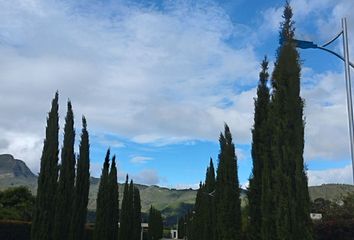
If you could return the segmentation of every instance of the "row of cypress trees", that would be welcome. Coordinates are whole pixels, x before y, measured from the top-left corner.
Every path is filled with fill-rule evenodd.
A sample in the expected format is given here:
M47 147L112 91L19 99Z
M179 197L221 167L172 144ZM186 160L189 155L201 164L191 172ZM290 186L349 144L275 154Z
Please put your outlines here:
M195 210L195 216L193 220L193 224L192 239L214 239L216 234L216 230L214 227L216 223L216 208L214 195L215 191L216 184L215 173L214 167L212 159L210 159L210 163L207 169L206 174L205 181L204 183L200 183L196 198ZM183 222L178 225L184 224Z
M59 240L63 239L76 240L85 239L85 228L90 180L89 167L89 136L85 117L82 118L82 132L77 163L74 151L75 138L74 117L71 102L68 100L64 131L63 146L61 150L61 162L59 166L59 125L58 104L59 96L58 91L52 101L52 105L47 119L46 136L44 143L41 160L41 166L38 181L37 197L31 231L31 240ZM141 232L141 209L140 194L138 188L134 186L133 181L128 184L128 175L125 185L121 213L121 224L120 233L118 233L119 211L119 197L117 177L116 157L110 158L110 151L108 148L103 166L97 198L96 220L93 238L97 240L106 239L139 240Z
M240 190L238 186L236 157L229 128L225 124L225 132L220 137L220 150L216 181L212 161L207 170L205 183L201 183L197 194L194 212L188 214L179 223L180 237L186 235L188 239L197 240L207 239L214 240L250 239L255 240L295 240L299 239L306 240L313 239L310 215L310 202L303 156L304 142L304 125L303 108L304 102L300 95L300 75L301 69L300 62L294 39L294 26L292 9L287 1L283 15L284 20L281 25L280 38L280 46L277 52L277 58L271 80L271 90L268 85L268 61L266 57L262 62L255 106L254 125L252 131L252 150L253 168L249 183L248 194L248 218L244 221L245 227L243 233L242 226L240 204Z
M124 187L124 195L122 200L121 215L120 227L119 234L119 239L124 240L140 240L141 236L141 203L139 190L134 184L132 179L129 185L129 179L127 174L126 181Z
M113 157L110 165L110 151L108 148L103 166L97 198L96 215L96 219L94 231L94 239L97 240L101 239L105 239L118 240L118 232L119 210L118 193L117 170L116 166L115 155Z
M156 209L152 206L151 205L149 212L149 218L148 225L149 223L148 234L148 240L157 240L162 238L163 236L163 221L162 217L161 212Z
M220 152L218 156L218 163L217 174L215 177L215 171L212 159L210 159L209 167L207 168L205 182L200 184L199 189L197 193L194 211L190 212L178 222L179 237L186 237L192 240L234 240L241 239L242 235L241 220L240 193L237 170L237 159L231 133L229 127L225 123L224 133L220 134L219 142L220 144Z
M300 95L300 78L301 72L300 59L294 40L294 24L292 20L293 12L288 2L284 9L283 16L284 20L281 26L280 37L280 46L277 53L277 58L271 80L271 94L267 84L268 78L268 63L266 59L262 62L262 67L255 105L255 118L252 133L253 139L252 146L253 168L248 194L250 215L250 239L274 240L289 239L301 239L305 240L313 239L310 215L310 204L306 172L304 166L303 152L304 148L304 123L303 110L304 102Z
M65 120L63 146L61 152L61 163L59 166L59 147L59 117L58 113L59 107L58 101L59 97L58 91L52 101L51 109L48 115L47 121L46 134L41 159L40 173L38 179L38 185L36 202L31 231L31 239L36 240L46 240L51 239L55 240L68 239L72 240L77 239L83 239L86 219L90 176L89 171L89 136L87 130L87 125L85 117L82 118L82 130L79 154L76 164L76 159L74 151L75 136L74 123L74 117L71 102L68 101L67 108L67 112Z

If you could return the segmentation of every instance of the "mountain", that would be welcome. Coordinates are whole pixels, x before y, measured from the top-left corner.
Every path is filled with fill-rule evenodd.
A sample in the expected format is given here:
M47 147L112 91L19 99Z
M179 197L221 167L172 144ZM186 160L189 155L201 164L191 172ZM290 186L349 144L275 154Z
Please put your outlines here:
M140 191L142 208L143 212L147 213L152 205L161 211L167 222L175 222L178 217L184 215L193 207L196 195L196 191L191 189L178 190L165 188L153 185L151 186L136 184ZM37 176L33 174L23 161L16 159L11 154L0 154L0 190L16 186L27 186L33 194L36 194L37 188ZM88 207L91 213L96 210L96 200L99 184L99 178L91 177L90 182L89 200ZM124 184L119 184L120 193L119 196L120 204L122 201Z
M324 184L319 186L309 187L309 191L311 199L312 200L314 200L318 198L322 198L326 200L335 201L341 198L349 193L354 193L354 185L342 184Z
M35 192L37 187L37 177L31 171L23 161L16 159L10 154L2 154L0 157L0 190L2 190L12 186L16 186L23 185L28 187L33 192Z
M7 154L2 154L4 155L0 155L0 178L10 177L29 178L34 178L36 177L22 160L14 159L13 155Z
M151 205L152 205L161 211L167 223L171 224L175 223L178 217L182 216L192 209L195 201L196 194L196 190L188 189L179 190L160 187L155 185L149 186L138 184L136 184L140 191L142 207L142 212L147 213ZM11 155L7 154L0 155L0 190L15 186L23 185L28 187L36 195L37 181L37 176L33 174L23 161L16 159ZM354 193L354 185L338 184L326 184L319 186L313 186L309 187L309 191L311 200L319 198L323 198L327 200L335 201L348 193ZM91 177L88 208L91 213L95 211L96 205L96 200L99 184L99 179ZM246 205L246 190L241 190L242 205ZM119 184L120 194L119 193L120 204L123 196L122 192L124 188L124 184Z

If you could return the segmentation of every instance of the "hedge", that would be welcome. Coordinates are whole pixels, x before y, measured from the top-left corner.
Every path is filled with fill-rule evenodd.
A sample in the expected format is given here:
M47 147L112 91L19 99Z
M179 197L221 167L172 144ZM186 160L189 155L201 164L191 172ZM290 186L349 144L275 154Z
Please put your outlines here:
M31 222L12 220L0 220L0 240L30 240L31 224ZM92 236L94 225L92 224L87 224L85 227L86 236L86 240L92 240Z
M315 239L318 240L331 240L335 239L342 240L353 240L354 238L354 219L335 219L337 220L333 220L321 221L314 224L314 229Z

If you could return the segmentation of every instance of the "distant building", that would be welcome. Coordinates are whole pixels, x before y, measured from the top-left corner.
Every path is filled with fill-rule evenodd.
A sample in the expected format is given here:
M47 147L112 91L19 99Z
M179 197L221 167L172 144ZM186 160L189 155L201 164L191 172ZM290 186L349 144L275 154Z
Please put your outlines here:
M310 216L313 221L317 221L322 219L322 214L320 213L310 213Z
M172 229L171 232L171 238L174 239L178 239L178 230Z

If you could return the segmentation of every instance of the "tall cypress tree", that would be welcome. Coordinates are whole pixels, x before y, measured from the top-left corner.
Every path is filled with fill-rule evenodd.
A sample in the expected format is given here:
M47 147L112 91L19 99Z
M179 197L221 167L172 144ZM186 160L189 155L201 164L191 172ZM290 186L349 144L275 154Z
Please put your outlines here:
M61 161L59 181L56 196L55 220L53 230L53 239L55 240L68 239L68 234L70 226L71 215L71 211L68 211L68 206L72 206L74 194L75 168L75 161L74 144L75 140L74 119L71 102L68 100L67 109L67 114L65 119L64 136L64 140L62 149L61 154Z
M109 202L106 204L109 204L110 214L111 218L110 221L111 231L110 229L111 234L111 238L109 239L116 240L118 239L118 231L119 211L119 199L118 201L119 194L118 190L117 173L116 163L115 158L116 160L115 154L112 159L111 168L109 175L110 191L110 195Z
M235 152L235 147L232 141L232 136L229 127L225 124L224 134L220 134L220 138L219 140L220 144L219 163L217 171L215 199L216 201L217 221L216 223L217 231L218 240L237 240L241 238L241 219L240 196L240 192L237 168L237 158Z
M133 201L134 197L134 184L132 178L129 185L128 196L128 208L127 206L129 219L128 226L128 234L129 232L128 238L129 240L133 240L134 233L133 235L134 229L134 205Z
M270 142L268 122L269 96L269 89L267 83L269 75L268 72L268 62L265 57L261 65L262 69L259 75L260 78L257 90L257 97L255 101L254 125L252 131L252 153L253 165L252 174L249 181L248 197L249 205L250 229L250 239L256 240L261 239L262 212L261 205L262 199L263 171L264 163L270 160L269 155ZM267 162L266 167L269 167Z
M148 225L149 223L148 234L148 240L157 240L162 238L163 234L163 220L161 214L161 212L156 209L152 206L151 207L149 213L149 218Z
M110 197L109 184L109 171L110 153L110 149L108 149L106 155L102 171L97 198L96 215L96 221L94 231L94 240L110 239L111 234L109 231L111 230L109 222L110 214L112 210L108 207L110 206L109 202L111 201Z
M178 235L179 239L184 239L186 231L186 222L185 217L187 216L182 216L178 221L178 227L177 225Z
M281 45L278 50L277 58L272 77L273 92L271 102L272 127L271 152L271 156L274 163L273 179L274 183L274 203L277 207L274 214L276 231L276 236L272 239L312 239L311 221L309 214L309 195L307 185L307 178L304 167L303 153L304 143L303 101L300 95L300 73L301 69L299 61L299 55L295 47L294 40L294 23L292 20L292 10L288 2L284 8L283 21L280 33Z
M196 198L193 219L192 223L193 227L192 236L191 236L193 240L202 240L206 239L213 240L215 237L215 218L216 214L214 194L215 192L215 172L213 164L212 159L210 159L210 164L208 167L206 172L205 183L200 183Z
M206 220L205 218L206 216L204 206L205 208L207 194L205 190L205 185L200 182L198 191L197 192L195 204L194 209L194 213L192 225L193 230L192 233L192 240L200 240L204 239L203 230Z
M120 220L119 239L122 240L128 240L129 238L129 234L131 234L130 229L131 216L129 214L129 185L128 181L129 181L128 175L127 174L125 183L124 188L122 203L120 214Z
M203 207L206 216L204 217L205 221L203 228L203 233L204 239L208 239L212 240L216 239L215 225L216 223L216 215L215 194L216 182L215 175L215 171L212 159L210 157L210 161L209 166L207 170L205 183L205 187L204 188L207 194L204 196L205 200L204 207Z
M141 238L141 202L139 190L137 187L134 187L133 202L133 217L134 221L133 232L133 240L140 240Z
M90 165L89 146L89 135L87 129L87 124L84 116L82 119L82 129L81 138L78 161L77 162L77 167L76 182L74 196L74 201L73 205L71 222L70 227L70 231L69 240L83 240L85 231L84 231L86 220L88 200L89 189L90 181L90 175L89 171Z
M57 91L53 100L52 99L51 109L48 115L47 121L46 134L43 147L41 159L40 171L38 179L38 184L36 201L32 225L31 232L31 240L46 240L51 239L53 227L53 223L55 207L55 198L57 185L58 169L58 133L59 129L58 102L58 93Z

